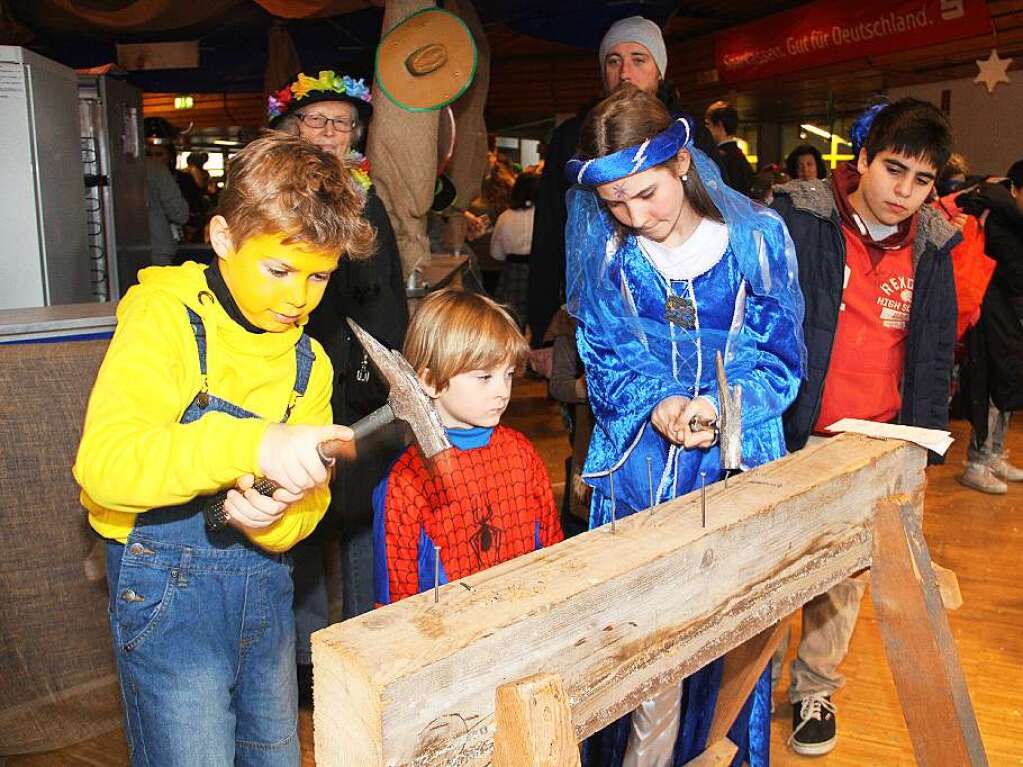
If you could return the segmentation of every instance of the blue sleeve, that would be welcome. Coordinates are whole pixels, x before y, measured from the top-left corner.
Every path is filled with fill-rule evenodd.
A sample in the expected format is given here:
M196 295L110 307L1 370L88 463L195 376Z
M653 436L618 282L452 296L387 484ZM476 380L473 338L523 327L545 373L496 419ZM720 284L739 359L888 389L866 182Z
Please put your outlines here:
M794 326L792 315L781 312L774 297L750 295L747 299L743 334L752 338L753 343L744 347L745 360L736 374L729 373L728 385L741 387L741 398L743 437L743 466L750 468L785 455L782 415L797 396L802 378L800 345L792 340L801 338L802 328Z
M385 514L385 503L390 475L390 470L374 490L372 496L373 518L373 567L374 599L376 604L381 605L390 604L390 598L387 556Z
M373 543L374 557L373 566L374 598L377 605L391 604L387 544L386 514L385 510L389 483L394 465L374 490L372 497L373 513ZM417 576L419 593L433 587L435 551L434 544L424 530L420 530L417 541ZM447 584L448 578L442 560L440 568L440 585Z
M624 455L657 405L668 396L686 396L685 387L668 375L663 378L653 378L636 370L621 361L622 350L604 347L581 327L577 337L578 351L584 366L590 405L594 414L596 427L601 433L602 441L607 440L610 455L618 457ZM587 471L594 464L588 460ZM605 470L611 466L600 466Z

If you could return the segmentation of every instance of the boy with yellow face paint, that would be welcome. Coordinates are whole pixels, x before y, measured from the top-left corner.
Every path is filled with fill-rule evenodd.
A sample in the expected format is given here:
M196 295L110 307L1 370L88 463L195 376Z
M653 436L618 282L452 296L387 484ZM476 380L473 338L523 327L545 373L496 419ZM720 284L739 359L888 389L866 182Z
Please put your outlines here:
M331 425L331 364L319 344L304 333L303 326L322 296L341 253L360 259L371 251L373 232L361 216L362 199L335 157L298 138L278 133L258 139L232 159L218 213L209 224L216 261L208 268L195 263L144 269L117 309L118 324L90 399L74 472L92 528L106 539L111 624L124 702L126 734L133 764L207 764L298 765L299 756L291 573L286 551L312 531L329 505L328 474L315 449L322 440L352 438L349 428ZM208 497L227 490L223 516L206 519L203 510ZM254 476L264 476L281 485L271 498L253 490Z

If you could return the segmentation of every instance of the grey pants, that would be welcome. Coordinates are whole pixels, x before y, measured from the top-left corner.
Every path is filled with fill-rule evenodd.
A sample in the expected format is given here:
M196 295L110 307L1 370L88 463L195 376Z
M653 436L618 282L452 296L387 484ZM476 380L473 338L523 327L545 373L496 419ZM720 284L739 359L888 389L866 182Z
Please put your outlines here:
M845 658L856 623L866 582L858 578L847 578L823 594L819 595L802 607L802 637L795 658L790 667L791 681L789 691L789 702L796 703L811 694L820 693L830 695L844 685L845 677L837 671L839 666ZM777 682L788 645L787 637L780 643L773 660L771 677Z
M986 441L981 444L977 442L976 435L972 430L967 453L967 465L986 465L992 461L1005 456L1004 441L1011 417L1011 412L1001 411L994 404L989 402L988 419L988 433Z
M830 695L843 686L845 679L837 670L847 653L858 616L861 600L866 587L866 581L858 578L848 578L802 606L802 637L790 670L789 701L795 703L812 694L819 693ZM784 637L774 655L772 665L772 682L777 685L783 661L788 648L789 637ZM807 445L816 444L826 438L811 436Z

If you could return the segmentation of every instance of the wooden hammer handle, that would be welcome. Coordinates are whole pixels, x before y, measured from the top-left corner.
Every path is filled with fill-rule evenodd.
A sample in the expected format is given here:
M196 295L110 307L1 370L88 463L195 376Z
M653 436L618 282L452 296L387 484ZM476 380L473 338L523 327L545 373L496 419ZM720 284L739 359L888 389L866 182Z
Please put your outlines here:
M385 404L373 412L361 419L352 426L355 442L394 421L394 414L389 404ZM321 460L325 466L332 466L337 458L355 459L356 448L352 441L347 441L334 439L322 442L316 447ZM209 498L206 502L206 519L217 518L217 514L221 511L226 500L227 490ZM281 486L270 479L262 477L256 479L253 486L261 495L269 497Z

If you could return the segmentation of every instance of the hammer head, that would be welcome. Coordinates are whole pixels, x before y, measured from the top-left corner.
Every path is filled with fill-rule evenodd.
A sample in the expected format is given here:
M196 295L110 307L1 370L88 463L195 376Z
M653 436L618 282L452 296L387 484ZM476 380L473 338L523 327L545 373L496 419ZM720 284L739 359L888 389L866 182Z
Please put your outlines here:
M415 372L404 357L397 351L388 349L352 320L348 318L348 322L376 369L389 385L388 403L396 419L400 419L408 424L424 458L431 459L443 451L452 447L433 401L423 389Z
M725 373L722 355L719 350L716 355L716 370L718 387L719 409L718 426L719 432L721 464L724 470L737 470L741 468L742 458L742 403L740 386L729 386Z

